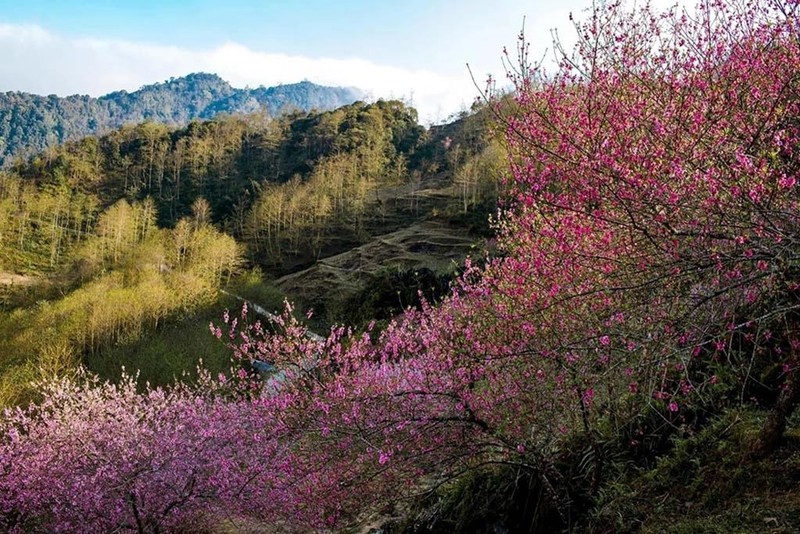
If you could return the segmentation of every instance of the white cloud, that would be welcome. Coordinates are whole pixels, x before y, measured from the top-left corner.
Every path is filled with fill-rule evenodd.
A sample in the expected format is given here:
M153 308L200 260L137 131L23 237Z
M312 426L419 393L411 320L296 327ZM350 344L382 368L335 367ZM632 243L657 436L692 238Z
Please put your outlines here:
M18 25L0 24L0 39L13 41L30 46L42 46L52 43L53 37L50 33L38 26L34 25Z
M38 26L0 24L0 87L0 91L24 91L39 94L87 94L98 96L119 89L134 90L144 85L199 71L216 73L236 87L294 83L305 79L319 84L357 87L368 92L372 98L400 98L411 99L425 121L442 119L472 102L477 93L465 71L462 77L447 76L424 70L413 70L384 65L357 58L317 58L256 51L232 41L210 49L193 50L185 48L119 40L91 38L74 38L56 34Z

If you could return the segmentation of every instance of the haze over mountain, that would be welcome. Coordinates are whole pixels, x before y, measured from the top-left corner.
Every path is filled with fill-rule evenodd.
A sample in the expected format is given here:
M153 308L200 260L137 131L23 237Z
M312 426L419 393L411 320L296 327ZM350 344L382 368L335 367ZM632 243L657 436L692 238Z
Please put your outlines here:
M134 92L118 91L96 98L85 95L59 97L55 95L43 96L19 92L0 93L0 166L15 156L26 156L69 140L104 132L127 123L152 121L169 124L184 124L194 119L209 119L220 113L250 113L262 110L271 116L294 110L330 110L364 98L364 92L354 88L320 86L306 81L278 86L237 89L215 74L196 73L178 78L172 78L165 82L145 86Z

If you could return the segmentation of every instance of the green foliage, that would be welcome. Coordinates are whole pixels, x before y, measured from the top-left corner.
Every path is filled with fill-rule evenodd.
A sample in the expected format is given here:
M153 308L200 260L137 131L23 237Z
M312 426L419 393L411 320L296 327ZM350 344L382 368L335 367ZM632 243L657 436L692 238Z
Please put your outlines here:
M196 120L180 130L153 122L123 127L99 138L89 138L49 150L15 166L13 176L41 186L61 187L97 200L101 207L107 207L123 197L132 202L149 196L155 201L161 226L170 226L191 213L193 204L200 196L208 200L212 221L226 225L237 235L244 232L248 212L258 197L276 184L287 183L296 177L303 183L313 180L315 188L325 187L328 191L336 185L328 179L339 180L338 195L331 204L350 211L351 224L359 224L351 208L363 207L367 195L379 184L402 182L406 176L406 162L425 139L425 130L416 123L416 112L398 101L380 101L373 104L356 103L330 112L295 112L283 118L267 119L262 115L228 116L202 122ZM342 180L350 189L342 189ZM325 211L324 204L316 208Z
M36 306L19 310L8 318L7 333L2 337L0 369L17 369L2 373L4 379L20 374L43 373L45 377L58 376L71 369L87 354L93 366L104 373L128 363L129 368L149 367L153 373L165 372L168 377L174 376L175 361L156 365L153 356L159 352L152 349L146 356L152 358L138 363L125 360L100 364L100 359L114 346L135 344L145 332L156 330L166 321L179 316L189 315L215 302L218 287L239 269L241 250L233 238L198 220L181 220L174 230L158 229L155 225L156 213L152 201L130 204L122 200L100 215L95 231L74 250L72 271L80 285L60 298L39 302ZM2 388L5 403L14 403L24 400L30 381L20 381L14 388L12 383Z
M361 289L345 297L338 303L328 308L327 313L341 322L364 328L370 321L385 322L404 312L408 307L419 308L422 296L430 304L438 303L449 291L449 285L454 277L453 273L437 273L427 268L413 269L402 269L397 268L383 270L367 277Z
M381 212L391 199L381 197L379 189L403 185L410 180L406 162L424 139L424 129L416 124L416 112L397 101L379 101L374 104L357 103L327 113L293 117L286 131L286 139L281 148L277 168L291 170L291 177L278 171L276 183L265 183L260 186L258 195L247 215L244 227L244 237L252 246L258 258L266 264L283 262L286 255L296 255L302 250L311 250L314 257L319 257L325 244L333 237L349 233L359 237L365 233L366 221L377 211Z
M385 225L386 209L374 213L379 188L406 187L407 165L431 140L417 121L416 112L401 103L380 101L374 104L357 103L332 112L314 113L296 112L282 119L267 120L263 115L218 118L177 129L151 122L121 128L100 138L88 138L45 151L0 177L0 269L25 282L2 287L4 309L19 309L4 341L3 375L9 388L3 404L19 402L26 394L22 386L42 372L64 372L84 360L103 375L115 376L121 366L150 368L147 378L154 382L195 366L196 359L170 353L167 337L190 339L188 321L213 301L213 288L228 281L237 269L242 250L233 239L214 230L208 223L216 222L245 239L258 258L273 260L287 254L321 254L322 248L356 242L368 223L378 217ZM386 317L401 310L393 284L402 286L400 302L415 304L420 283L389 276L373 291L375 312ZM283 295L263 284L256 273L236 282L236 293L271 308L280 308ZM162 89L188 95L198 90L212 96L225 89L203 76L171 81ZM126 112L134 112L136 96L120 92L108 97ZM177 105L155 88L145 88L151 102ZM188 341L179 345L199 354L203 351ZM394 294L379 296L386 289Z
M0 269L26 273L51 272L64 263L69 249L81 239L92 226L96 216L97 204L93 197L60 184L50 183L37 188L15 176L0 173Z
M296 112L271 120L263 114L218 118L177 128L150 121L120 128L101 137L91 137L50 148L0 175L0 298L10 325L0 343L0 404L9 405L27 401L31 379L68 373L82 362L106 378L118 378L122 367L141 370L143 378L159 385L193 369L201 357L214 372L225 366L222 353L205 347L205 325L220 306L238 307L238 302L218 301L216 289L228 283L232 292L270 309L281 309L284 295L254 271L237 278L247 249L249 260L288 271L326 254L342 251L370 239L370 235L404 227L438 210L479 227L486 219L471 202L466 214L449 189L451 178L441 176L426 184L418 171L409 171L430 146L442 144L417 123L416 111L397 101L381 101L371 104L360 102L329 112ZM385 320L408 305L417 306L419 290L432 302L446 291L448 278L423 268L372 275L348 268L341 276L358 277L358 294L344 291L304 304L322 309L325 319L365 323L374 317ZM142 89L153 104L178 105L166 92L188 95L201 90L206 96L192 104L198 109L222 90L211 78L199 77L173 80L160 89ZM465 140L462 165L487 170L487 146L475 128L470 143L453 128L446 131ZM136 110L135 94L118 93L108 96L127 112ZM411 264L398 255L396 266L425 265L426 245L419 244ZM490 179L472 174L490 193L478 203L488 208L495 187ZM439 188L441 197L419 195L419 189L426 186ZM354 306L352 299L365 299L367 306ZM310 84L297 90L313 90Z
M87 354L83 362L90 371L105 379L119 380L125 372L137 371L141 383L148 383L154 386L167 386L177 381L191 382L197 378L198 366L214 375L231 371L230 350L222 343L214 343L208 332L208 325L219 320L222 309L238 310L242 303L234 295L256 303L269 310L281 310L285 297L273 286L264 282L259 270L252 270L235 277L226 288L228 294L220 293L213 301L166 318L159 327L148 329L145 335L119 343L103 346Z
M800 474L800 436L791 432L773 457L756 460L750 453L763 428L765 412L749 409L733 408L714 418L695 432L687 428L673 435L671 447L662 454L652 468L637 468L633 463L618 461L609 468L613 472L601 489L586 526L586 531L605 532L659 532L678 533L701 532L709 533L765 531L776 532L790 532L800 516L800 502L795 491Z
M267 88L235 89L216 75L197 73L162 83L145 86L135 92L119 91L97 98L77 94L63 99L53 95L47 97L17 92L0 93L0 165L16 156L26 156L64 142L88 135L98 134L125 124L151 121L169 124L184 124L194 119L208 119L220 114L264 112L273 117L292 110L332 109L359 99L362 93L354 88L325 87L306 82Z
M476 154L467 156L462 164L456 164L452 179L455 195L459 200L459 211L464 214L470 213L470 208L480 204L492 204L496 206L499 195L500 186L507 171L507 157L505 151L499 142L492 141ZM459 155L454 159L460 159Z

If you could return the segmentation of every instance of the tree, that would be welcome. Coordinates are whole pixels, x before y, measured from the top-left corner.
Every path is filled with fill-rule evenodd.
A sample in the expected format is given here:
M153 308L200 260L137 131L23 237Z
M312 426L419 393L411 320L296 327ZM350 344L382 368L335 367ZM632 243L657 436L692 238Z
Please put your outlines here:
M599 339L611 362L630 361L641 389L675 409L711 378L718 361L728 361L726 372L736 377L740 388L750 388L748 369L782 365L785 371L772 375L767 387L781 392L762 444L765 451L774 447L800 395L792 369L797 368L800 330L797 285L797 162L799 87L796 72L800 56L795 2L709 2L694 17L676 10L660 16L643 7L629 14L616 2L597 10L590 21L579 26L578 57L566 60L553 81L542 81L528 64L524 46L520 50L521 66L514 76L520 112L506 121L507 140L511 148L516 214L508 219L504 240L513 257L498 269L499 292L515 302L510 320L521 320L520 312L543 310L534 331L538 338L553 336L549 350L579 354Z
M268 430L256 422L259 418L253 404L219 403L214 394L193 392L182 386L170 391L149 388L140 395L134 379L125 376L119 385L103 384L84 376L84 384L60 379L45 387L46 402L29 410L15 412L3 420L0 449L0 526L27 531L34 529L63 532L79 530L105 531L162 532L191 524L192 528L213 527L221 516L234 518L256 504L250 500L268 466L260 463L255 444L265 453L272 447Z
M706 2L693 17L677 11L654 15L646 6L627 13L618 2L599 7L588 22L577 26L581 39L575 57L565 58L557 74L544 77L527 63L525 43L520 41L520 68L514 73L516 113L503 117L511 164L511 195L499 229L502 255L480 270L469 266L443 305L409 313L378 335L348 336L340 328L322 343L307 342L301 327L287 318L279 325L286 333L245 336L238 345L288 370L272 400L297 430L294 460L317 489L317 508L340 518L324 504L339 502L355 512L368 496L384 503L404 494L423 473L441 480L490 463L512 464L537 476L548 502L569 526L570 487L556 469L556 454L567 439L584 439L593 448L585 492L595 492L604 474L598 440L618 435L631 419L656 409L667 422L677 422L724 382L742 391L752 391L754 368L771 395L761 399L773 406L758 453L767 454L779 440L800 395L796 377L800 345L798 257L798 117L800 113L800 44L794 2Z
M497 191L506 167L506 155L497 142L489 143L480 153L468 158L463 164L454 166L453 179L453 186L457 191L461 201L461 210L466 214L469 207L488 197L497 198Z

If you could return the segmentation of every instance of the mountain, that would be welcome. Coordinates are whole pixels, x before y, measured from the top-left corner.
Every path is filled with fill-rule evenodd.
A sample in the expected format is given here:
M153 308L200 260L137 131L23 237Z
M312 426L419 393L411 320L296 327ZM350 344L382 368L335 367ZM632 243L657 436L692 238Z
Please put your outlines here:
M220 113L250 113L263 110L272 117L290 110L308 111L333 109L363 98L363 92L353 88L319 86L307 81L279 86L237 89L215 74L195 73L161 83L145 86L135 92L119 91L95 98L84 95L74 95L62 98L55 95L42 96L19 92L0 93L0 167L14 156L26 156L69 140L105 132L128 123L151 121L180 125L197 118L208 119Z

